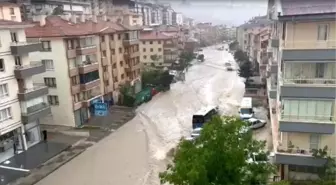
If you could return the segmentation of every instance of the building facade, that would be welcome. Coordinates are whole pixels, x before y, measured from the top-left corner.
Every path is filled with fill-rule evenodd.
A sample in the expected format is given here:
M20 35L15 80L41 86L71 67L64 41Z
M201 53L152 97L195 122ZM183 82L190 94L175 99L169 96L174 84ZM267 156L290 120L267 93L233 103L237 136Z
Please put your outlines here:
M0 161L4 161L12 156L25 150L41 141L41 134L39 126L40 119L51 113L50 107L47 100L48 88L42 84L34 84L31 78L35 75L45 72L46 68L41 61L32 61L29 57L29 52L39 51L41 48L41 43L37 42L27 42L24 29L34 26L22 22L1 20L0 33L1 37L0 76L1 80L0 87L0 95L1 99L0 104ZM2 15L5 17L11 16L9 15ZM11 14L12 10L7 13Z
M135 90L139 91L140 75L140 67L138 47L138 30L131 30L116 23L106 21L106 17L98 18L94 17L92 21L88 21L83 17L80 18L81 22L79 25L76 21L76 17L65 17L54 16L40 19L33 28L26 30L28 39L35 40L41 40L43 47L43 52L39 52L31 53L31 58L37 60L43 60L53 67L45 73L34 77L34 82L39 83L43 83L49 87L49 94L48 99L52 107L53 116L45 120L45 124L63 125L75 127L81 126L93 116L93 105L99 101L118 103L119 99L119 88L127 83L136 86Z
M182 26L184 24L183 15L182 13L177 12L173 12L172 15L172 24L174 25L178 25Z
M301 180L318 178L317 172L326 163L326 158L313 157L314 150L324 149L328 156L335 157L335 119L336 111L335 107L336 83L335 52L336 44L335 15L336 9L328 7L335 7L335 1L324 1L324 5L319 1L300 2L300 4L294 1L269 1L269 16L273 21L270 46L273 48L268 52L272 55L269 60L268 69L269 76L268 81L268 88L271 115L273 142L275 157L274 162L278 165L279 175L282 179ZM308 6L316 8L299 9L299 7Z

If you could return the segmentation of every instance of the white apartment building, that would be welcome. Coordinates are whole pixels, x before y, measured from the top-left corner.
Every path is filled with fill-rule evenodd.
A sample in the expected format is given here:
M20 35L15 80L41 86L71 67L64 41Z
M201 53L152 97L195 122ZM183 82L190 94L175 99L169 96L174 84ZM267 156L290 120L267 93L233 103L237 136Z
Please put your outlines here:
M183 18L183 14L178 12L173 12L172 15L172 24L175 25L183 25L184 21Z
M150 25L152 20L151 16L152 16L151 12L152 8L151 4L147 3L137 2L135 2L134 8L131 9L132 12L142 15L143 23L143 25L147 25L146 26Z
M150 24L151 26L154 25L152 26L157 25L162 25L163 21L163 7L162 7L158 5L152 5L151 16L151 22Z
M169 6L165 6L164 8L163 6L162 13L162 24L165 25L172 25L173 23L173 16L174 10Z
M26 41L25 28L34 26L26 23L0 20L1 24L0 29L0 84L0 161L3 161L11 157L16 153L21 152L38 143L41 139L41 134L39 126L40 118L41 118L51 113L50 107L47 100L48 88L43 85L33 83L32 76L41 73L45 72L45 66L39 61L32 62L29 57L29 52L38 51L41 47L41 43L29 43Z

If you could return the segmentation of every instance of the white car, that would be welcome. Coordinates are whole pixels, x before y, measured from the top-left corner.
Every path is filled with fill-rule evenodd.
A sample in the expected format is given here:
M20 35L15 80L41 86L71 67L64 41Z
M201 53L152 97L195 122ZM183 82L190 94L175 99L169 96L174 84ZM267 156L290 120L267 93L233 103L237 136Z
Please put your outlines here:
M251 118L247 120L248 124L250 129L256 129L264 127L267 123L265 120L253 118Z

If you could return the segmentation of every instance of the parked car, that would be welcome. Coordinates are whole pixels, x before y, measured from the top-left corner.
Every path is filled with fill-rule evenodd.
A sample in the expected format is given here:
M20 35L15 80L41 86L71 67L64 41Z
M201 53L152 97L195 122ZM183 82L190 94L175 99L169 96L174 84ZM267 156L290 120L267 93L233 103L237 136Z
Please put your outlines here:
M263 128L267 123L265 120L253 118L251 118L247 120L248 124L250 129L256 129Z
M225 70L230 71L234 71L232 67L230 66L225 68L227 69Z
M193 141L200 136L200 135L202 128L196 128L192 130L191 135L190 137L186 137L185 140L189 141Z

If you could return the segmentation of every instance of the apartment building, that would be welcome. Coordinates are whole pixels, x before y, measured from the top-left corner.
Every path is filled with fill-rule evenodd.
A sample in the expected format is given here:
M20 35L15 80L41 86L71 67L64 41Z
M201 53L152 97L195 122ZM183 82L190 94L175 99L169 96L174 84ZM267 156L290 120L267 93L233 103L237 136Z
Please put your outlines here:
M47 101L48 88L43 85L33 83L32 76L45 72L45 67L41 61L32 61L29 57L29 53L40 50L42 44L38 42L35 43L26 41L25 29L34 26L29 24L15 21L0 20L0 38L1 42L0 49L0 76L1 80L0 85L0 144L0 161L4 161L12 156L25 150L41 141L41 134L39 124L41 118L51 113L50 107ZM12 11L8 11L6 15L1 15L4 17L10 17ZM17 12L19 8L16 6L14 12ZM10 4L8 9L13 8Z
M145 31L141 32L140 37L141 44L140 45L141 57L140 57L142 62L145 66L149 65L157 67L164 67L171 66L172 63L176 62L176 61L178 57L178 51L176 43L174 38L170 36L168 36L160 32L155 30L150 30L152 31Z
M170 6L170 5L168 6L164 6L162 12L162 24L165 25L172 25L173 23L173 19L172 21L174 11Z
M34 82L43 83L49 87L49 93L48 100L52 107L53 116L44 121L45 124L63 125L75 127L79 127L87 121L93 116L93 105L98 101L110 102L118 103L120 96L119 91L120 87L128 83L133 86L136 92L141 89L140 74L140 64L138 38L138 30L134 30L124 27L123 25L107 21L105 16L99 18L93 16L92 21L88 21L84 16L80 16L80 22L76 22L78 17L74 16L50 16L48 17L40 16L34 27L26 30L27 36L30 40L39 40L43 43L43 48L42 52L31 53L31 58L37 60L43 60L50 70L43 74L34 77Z
M269 44L270 40L271 29L268 25L267 27L263 28L257 35L259 41L259 48L260 48L257 53L257 60L259 68L260 77L262 78L266 78L267 74L266 71L268 63L269 56L268 53L271 49Z
M151 24L152 19L151 17L152 13L151 15L152 4L148 3L140 2L136 1L133 9L132 7L131 10L132 12L142 16L142 20L143 22L142 24L147 26Z
M9 20L14 21L21 22L21 18L20 9L18 5L13 3L0 3L0 19L3 20Z
M172 25L178 25L182 26L184 24L183 15L182 13L177 12L173 12L172 15Z
M152 5L151 14L151 21L150 25L153 26L158 25L162 25L163 21L163 7L159 5L155 4Z
M133 26L142 26L143 24L143 18L141 14L139 14L132 12L128 9L124 8L114 8L112 12L108 14L108 15L107 19L114 22L120 23L124 25Z
M275 1L269 1L269 17L274 20L271 37L272 56L269 62L269 68L270 78L268 79L270 108L271 110L273 143L275 155L274 162L278 165L279 173L282 179L312 179L317 178L316 171L325 164L326 159L322 157L313 157L312 153L314 149L322 149L327 147L326 151L328 156L335 157L335 118L336 112L335 108L336 84L336 59L335 55L336 41L335 18L336 6L335 1L331 0L319 1L320 0L304 1L296 1L279 0Z

